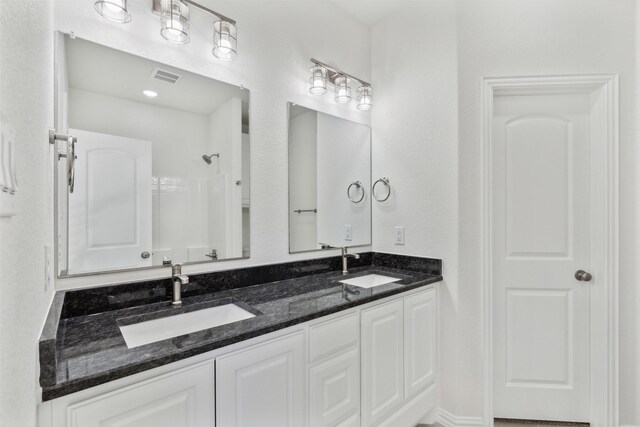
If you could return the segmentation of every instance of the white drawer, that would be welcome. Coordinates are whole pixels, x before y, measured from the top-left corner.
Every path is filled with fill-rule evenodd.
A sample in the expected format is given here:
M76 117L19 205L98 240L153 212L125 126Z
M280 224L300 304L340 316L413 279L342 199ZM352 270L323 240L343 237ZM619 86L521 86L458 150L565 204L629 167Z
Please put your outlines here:
M330 320L310 327L310 346L309 357L311 364L336 354L358 344L359 330L359 318L358 313L353 313L348 315Z

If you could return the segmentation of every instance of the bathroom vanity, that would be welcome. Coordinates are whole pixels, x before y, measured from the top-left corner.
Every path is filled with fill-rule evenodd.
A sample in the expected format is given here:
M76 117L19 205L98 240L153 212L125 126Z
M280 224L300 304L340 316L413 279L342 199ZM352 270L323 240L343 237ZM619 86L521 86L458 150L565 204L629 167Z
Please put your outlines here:
M437 347L437 282L442 281L440 260L436 260L366 252L353 264L349 275L341 275L340 257L241 269L193 276L191 286L184 289L182 307L171 307L169 280L131 284L57 293L40 341L42 402L39 412L41 426L174 426L335 426L414 425L435 406ZM124 338L127 326L177 319L205 310L233 306L248 314L243 319L172 337L154 336L145 345Z

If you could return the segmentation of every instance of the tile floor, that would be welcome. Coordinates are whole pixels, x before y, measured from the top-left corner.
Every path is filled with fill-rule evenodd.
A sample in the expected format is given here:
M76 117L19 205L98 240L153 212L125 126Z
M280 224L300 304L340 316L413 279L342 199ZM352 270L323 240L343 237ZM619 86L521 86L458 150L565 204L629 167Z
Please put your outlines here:
M520 422L503 420L496 420L494 423L494 427L539 427L560 426L583 427L588 427L588 424L576 423L552 423L548 422L542 423L537 423L534 421L524 421ZM415 427L442 427L441 425L436 423L437 424L420 424Z

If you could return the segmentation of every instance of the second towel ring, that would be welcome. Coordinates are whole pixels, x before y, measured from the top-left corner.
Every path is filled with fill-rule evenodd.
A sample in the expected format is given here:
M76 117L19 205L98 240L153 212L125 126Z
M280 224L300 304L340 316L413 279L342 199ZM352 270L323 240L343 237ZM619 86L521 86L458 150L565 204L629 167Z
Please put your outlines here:
M349 199L352 203L359 203L364 199L365 193L364 189L360 181L355 181L348 186L347 191L347 195ZM350 194L351 189L354 185L357 189L361 189L362 194L360 198L356 200L352 198L351 197L351 192Z
M381 179L376 180L372 188L372 194L376 201L380 202L384 202L385 201L390 197L391 193L391 189L389 181L389 178L385 177L379 178ZM382 183L387 187L387 193L385 197L383 198L379 198L376 196L375 189L377 184Z

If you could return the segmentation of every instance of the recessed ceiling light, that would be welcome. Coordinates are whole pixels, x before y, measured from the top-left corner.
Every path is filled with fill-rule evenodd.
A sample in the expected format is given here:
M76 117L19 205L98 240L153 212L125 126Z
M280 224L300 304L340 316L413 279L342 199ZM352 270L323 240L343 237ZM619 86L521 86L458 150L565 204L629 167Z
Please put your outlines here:
M152 98L158 96L158 93L154 91L150 90L143 90L143 94L147 96Z

